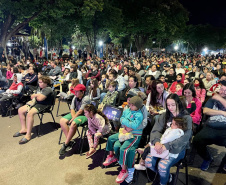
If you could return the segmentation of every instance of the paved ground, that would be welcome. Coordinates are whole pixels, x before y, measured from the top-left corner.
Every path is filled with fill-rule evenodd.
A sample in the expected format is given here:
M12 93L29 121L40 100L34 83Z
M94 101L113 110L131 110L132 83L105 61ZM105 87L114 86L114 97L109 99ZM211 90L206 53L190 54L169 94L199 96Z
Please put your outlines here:
M33 131L34 132L33 139L28 143L24 145L19 145L18 142L21 138L12 138L13 134L20 129L19 119L17 115L12 118L0 118L0 154L1 158L0 163L0 185L78 185L76 184L85 185L97 184L108 185L116 184L115 179L118 173L119 167L117 166L104 169L100 168L104 152L103 150L98 151L91 159L87 159L83 156L76 154L77 144L68 154L65 158L60 158L58 154L60 147L58 141L60 133L60 129L54 130L51 124L52 120L50 115L45 115L43 121L45 123L42 128L43 135L41 137L37 137L36 132L37 126L39 123L38 117L35 115L35 123ZM221 162L226 150L225 148L212 145L211 150L215 160L208 171L204 172L198 169L201 163L200 157L196 156L193 166L189 167L189 185L226 185L226 174L221 172ZM141 172L135 185L142 185L149 184L145 173ZM181 171L179 178L178 184L185 184L184 170ZM60 109L60 113L68 111L67 105L62 103ZM59 124L60 117L55 119ZM56 106L54 112L54 117L56 114ZM102 144L103 148L106 144ZM172 172L176 171L172 168ZM64 135L62 139L64 142Z

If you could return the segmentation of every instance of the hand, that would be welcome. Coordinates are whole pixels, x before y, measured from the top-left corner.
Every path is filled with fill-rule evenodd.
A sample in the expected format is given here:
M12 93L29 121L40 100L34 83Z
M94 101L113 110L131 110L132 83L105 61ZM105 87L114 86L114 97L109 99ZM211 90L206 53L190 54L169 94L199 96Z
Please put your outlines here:
M69 122L69 124L71 124L75 118L72 118Z
M32 94L31 96L31 100L32 99L36 97L35 95L37 94Z
M125 129L123 129L122 133L125 134L129 132Z
M155 145L155 149L157 152L157 153L161 154L162 152L162 144L158 142L156 142Z

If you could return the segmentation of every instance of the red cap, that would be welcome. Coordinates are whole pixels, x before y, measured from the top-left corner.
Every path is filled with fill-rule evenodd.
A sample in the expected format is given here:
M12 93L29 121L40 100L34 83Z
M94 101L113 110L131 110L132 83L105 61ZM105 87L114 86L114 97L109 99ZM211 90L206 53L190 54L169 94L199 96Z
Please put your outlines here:
M73 89L76 91L86 91L86 87L82 84L80 84L76 85L77 86Z

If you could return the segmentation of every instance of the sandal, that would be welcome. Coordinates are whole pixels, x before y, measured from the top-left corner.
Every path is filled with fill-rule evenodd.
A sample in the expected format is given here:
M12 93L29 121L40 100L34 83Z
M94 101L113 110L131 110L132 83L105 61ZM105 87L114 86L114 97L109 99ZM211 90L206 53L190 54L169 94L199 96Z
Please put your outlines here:
M96 150L94 150L89 153L88 154L86 157L86 159L90 158L92 155L96 153Z
M18 137L24 135L26 135L26 131L25 133L20 133L19 131L17 132L12 136L14 137Z
M25 144L30 141L31 140L29 140L24 137L19 141L19 144Z

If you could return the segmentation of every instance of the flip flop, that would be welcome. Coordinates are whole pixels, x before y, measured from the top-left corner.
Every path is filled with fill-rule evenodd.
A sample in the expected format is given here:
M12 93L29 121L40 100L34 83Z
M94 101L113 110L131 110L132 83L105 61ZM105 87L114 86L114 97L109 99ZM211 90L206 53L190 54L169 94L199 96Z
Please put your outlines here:
M20 133L19 131L17 132L12 136L15 137L20 137L18 136L26 135L26 133Z
M97 150L94 150L86 156L86 160L87 159L89 158L97 152Z
M19 144L25 144L30 141L31 140L29 140L24 137L19 141Z

